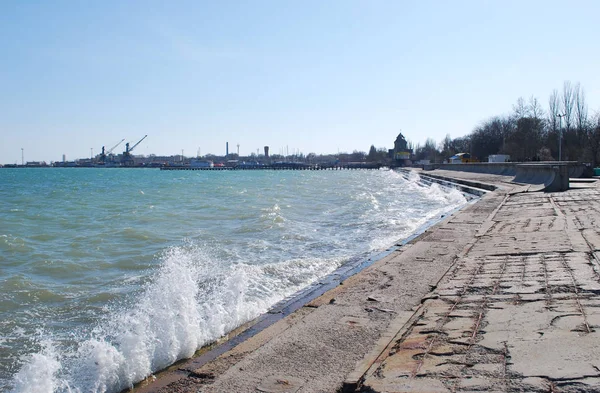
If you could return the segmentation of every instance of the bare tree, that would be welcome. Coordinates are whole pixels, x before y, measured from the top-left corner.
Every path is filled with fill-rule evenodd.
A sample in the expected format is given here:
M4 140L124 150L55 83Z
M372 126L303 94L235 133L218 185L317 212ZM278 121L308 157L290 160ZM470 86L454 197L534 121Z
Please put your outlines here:
M502 117L496 116L484 121L470 133L471 145L471 154L482 160L486 160L489 155L504 153L506 148L505 143L513 132L512 127L507 127L508 124L514 124L517 120L513 117Z
M588 131L588 142L590 151L590 155L592 167L596 167L599 154L600 154L600 111L593 116L592 124L589 124Z
M568 134L571 129L573 124L573 118L574 96L574 89L572 86L570 81L565 81L563 87L563 94L561 98L561 108L564 115L565 125L565 129Z
M564 126L561 140L563 148L563 158L570 160L580 160L583 154L583 147L577 131L574 126L575 124L574 114L575 94L575 90L570 81L565 81L563 85L563 93L561 99L561 110L564 116Z
M560 122L557 116L561 112L560 103L560 96L558 90L554 89L549 97L548 106L547 123L546 142L546 146L549 150L549 156L558 157L559 147L559 130Z
M550 126L552 132L556 132L558 128L558 123L557 116L559 113L559 95L558 90L554 89L549 98L549 104L548 123Z
M517 103L513 105L513 110L516 117L518 119L524 118L529 116L529 108L526 103L522 96L517 99Z
M529 112L533 118L538 119L542 119L544 115L544 111L537 98L536 98L532 95L529 100Z
M579 82L575 87L575 115L577 127L579 131L584 132L587 127L588 117L587 105L585 101L585 91L581 88Z
M451 137L448 133L440 144L440 148L442 156L445 158L447 158L455 154L453 150L453 142Z

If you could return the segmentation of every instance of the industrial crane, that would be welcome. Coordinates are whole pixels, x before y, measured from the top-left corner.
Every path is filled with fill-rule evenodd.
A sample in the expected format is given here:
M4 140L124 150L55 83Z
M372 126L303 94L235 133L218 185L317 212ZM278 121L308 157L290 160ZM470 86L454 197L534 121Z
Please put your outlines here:
M122 159L122 165L127 166L132 166L134 165L134 161L132 156L131 153L147 136L146 134L144 137L131 147L130 146L130 142L126 143L126 150L123 154Z
M123 139L120 141L106 152L105 151L105 146L102 146L102 152L100 155L100 164L105 164L106 160L106 157L111 154L113 150L121 144L125 139Z

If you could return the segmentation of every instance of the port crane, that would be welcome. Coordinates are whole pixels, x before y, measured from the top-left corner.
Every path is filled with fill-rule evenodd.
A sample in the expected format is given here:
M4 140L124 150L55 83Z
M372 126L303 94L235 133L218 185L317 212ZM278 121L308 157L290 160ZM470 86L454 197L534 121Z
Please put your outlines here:
M148 136L146 135L131 147L130 146L130 142L126 143L126 150L123 154L122 159L122 165L127 166L132 166L134 165L134 161L131 152Z
M112 151L122 143L125 139L123 139L120 141L111 148L106 152L105 151L105 146L102 146L102 151L100 155L100 159L99 163L101 164L105 164L107 156L112 154Z

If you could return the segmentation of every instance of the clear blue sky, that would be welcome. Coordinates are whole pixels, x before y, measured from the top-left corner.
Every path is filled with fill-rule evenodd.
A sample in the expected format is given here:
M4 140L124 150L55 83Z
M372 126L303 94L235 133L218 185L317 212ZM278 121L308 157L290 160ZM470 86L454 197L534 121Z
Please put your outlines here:
M226 140L233 152L238 142L243 156L267 144L275 154L284 149L321 153L359 150L368 151L370 145L390 148L400 129L410 141L423 143L428 136L440 141L447 134L456 137L468 134L479 122L491 116L508 113L519 96L536 96L546 108L550 91L562 88L563 81L580 82L586 93L590 114L600 109L600 57L598 49L600 1L458 1L172 1L34 1L0 0L0 163L20 163L22 147L27 160L56 161L90 156L90 147L97 153L124 138L132 143L149 134L133 153L162 155L207 153L224 154Z

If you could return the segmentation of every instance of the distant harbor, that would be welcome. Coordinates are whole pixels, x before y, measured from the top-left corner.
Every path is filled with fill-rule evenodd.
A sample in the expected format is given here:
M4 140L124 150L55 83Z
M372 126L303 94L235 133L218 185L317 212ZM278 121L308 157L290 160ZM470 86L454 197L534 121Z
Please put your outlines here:
M357 162L314 164L308 164L300 162L277 162L269 164L240 162L229 162L222 164L211 164L201 165L195 164L192 160L191 164L176 165L170 164L154 164L129 166L111 165L59 165L63 163L53 163L53 165L48 165L44 163L27 163L26 165L8 164L0 167L1 168L156 168L167 171L212 171L257 170L308 170L312 171L325 170L364 169L380 169L388 166L381 163L373 162Z
M352 163L342 164L320 165L314 165L299 163L275 163L268 165L247 165L225 166L161 166L159 170L197 170L212 171L235 170L340 170L363 169L379 169L385 166L378 163Z
M280 162L282 163L262 164L244 164L204 166L182 165L166 165L162 164L158 165L130 166L86 165L54 165L32 164L23 165L9 164L0 167L1 168L99 168L157 168L161 170L214 171L249 170L342 170L365 169L379 169L389 166L379 163L370 163L358 162L325 164L309 164L293 162Z
M118 143L109 148L102 146L100 153L94 156L92 148L90 158L81 158L69 161L63 153L62 161L25 161L24 149L21 149L21 163L0 165L0 168L152 168L159 168L163 170L317 170L360 169L378 169L382 167L395 167L409 165L411 161L412 150L408 149L406 139L399 133L392 149L381 148L377 149L372 145L368 154L362 151L355 150L351 153L341 152L334 154L317 154L313 153L303 154L300 150L292 149L292 153L288 155L288 149L281 149L281 154L271 154L269 146L265 146L262 154L259 149L246 156L241 156L237 144L237 152L230 152L228 142L226 142L224 155L206 154L202 157L199 149L195 157L184 156L183 149L180 155L132 155L138 145L147 138L147 134L135 143L126 143L124 151L120 154L113 153L125 139L121 139Z

